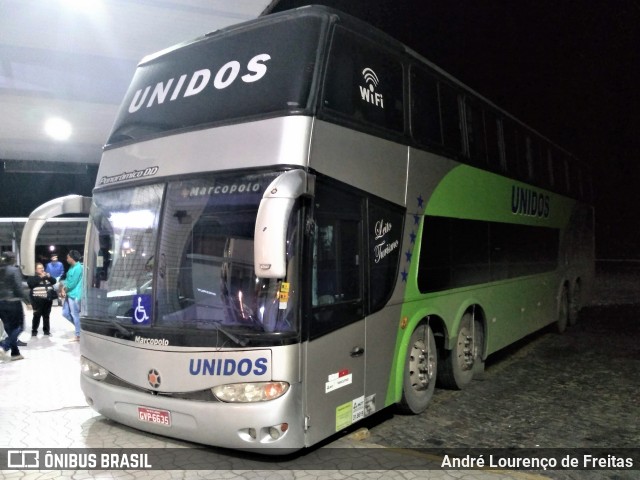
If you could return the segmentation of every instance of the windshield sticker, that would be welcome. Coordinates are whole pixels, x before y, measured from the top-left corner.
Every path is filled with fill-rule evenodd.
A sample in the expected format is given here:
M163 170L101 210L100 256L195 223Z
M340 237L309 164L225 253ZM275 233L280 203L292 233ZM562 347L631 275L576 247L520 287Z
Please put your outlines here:
M352 375L348 369L344 369L336 373L328 375L328 380L325 385L325 393L329 393L345 386L352 384Z
M151 319L152 309L152 302L151 295L133 295L133 313L132 324L149 324Z
M284 310L288 307L287 306L289 298L289 290L290 286L289 282L282 282L279 293L279 309Z

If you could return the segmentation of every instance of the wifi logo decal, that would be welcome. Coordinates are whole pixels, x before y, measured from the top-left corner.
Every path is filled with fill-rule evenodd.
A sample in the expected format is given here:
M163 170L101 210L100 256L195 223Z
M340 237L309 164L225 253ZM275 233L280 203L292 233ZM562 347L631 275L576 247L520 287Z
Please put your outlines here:
M382 94L376 92L376 89L379 84L379 79L376 73L371 68L367 67L362 71L362 75L365 82L365 86L359 85L362 100L367 102L380 108L384 108L384 100Z

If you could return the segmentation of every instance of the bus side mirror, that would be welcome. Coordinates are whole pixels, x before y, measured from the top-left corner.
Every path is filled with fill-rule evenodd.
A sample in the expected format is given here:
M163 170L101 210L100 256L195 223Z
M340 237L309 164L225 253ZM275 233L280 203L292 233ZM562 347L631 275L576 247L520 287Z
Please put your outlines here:
M290 215L297 198L303 194L307 193L307 185L308 175L302 170L297 169L285 172L276 178L267 188L260 203L257 215L254 236L254 257L255 273L258 278L284 278L286 274L286 234Z

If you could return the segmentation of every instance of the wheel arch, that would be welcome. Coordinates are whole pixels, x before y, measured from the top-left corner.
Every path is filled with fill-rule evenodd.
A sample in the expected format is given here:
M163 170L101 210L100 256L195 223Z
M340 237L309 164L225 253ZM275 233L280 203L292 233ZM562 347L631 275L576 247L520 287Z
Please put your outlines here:
M575 325L578 319L579 313L582 307L583 299L583 285L582 279L578 274L571 282L568 292L569 314L569 325Z
M475 299L470 299L462 304L456 313L455 320L450 330L450 335L446 337L446 341L444 346L447 350L451 350L456 340L456 336L463 318L467 313L471 314L475 320L481 323L483 330L482 358L485 359L486 357L488 326L486 313L480 302Z
M572 283L569 278L563 277L559 284L556 295L556 313L558 314L560 313L561 301L563 293L565 290L567 295L571 295Z
M582 278L578 274L571 282L569 293L569 298L570 302L573 301L576 296L579 297L579 295L575 292L580 292L583 286L583 282Z
M555 332L562 335L566 330L570 323L569 318L570 309L569 298L571 294L571 279L564 277L559 283L557 291L556 299L555 318L551 324Z
M396 352L391 372L391 379L389 383L385 406L401 402L402 394L404 367L404 360L407 354L412 333L421 323L427 323L432 330L436 344L437 349L443 348L445 341L448 337L446 325L440 313L426 313L426 311L419 311L410 317L403 315L396 343Z

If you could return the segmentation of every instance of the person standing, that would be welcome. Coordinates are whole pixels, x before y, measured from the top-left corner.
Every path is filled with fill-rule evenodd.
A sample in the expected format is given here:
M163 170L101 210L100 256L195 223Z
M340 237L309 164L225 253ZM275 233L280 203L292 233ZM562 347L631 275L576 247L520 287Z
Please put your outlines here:
M1 254L0 261L0 317L4 323L4 327L8 336L0 345L3 353L9 350L11 351L11 360L20 360L24 358L21 354L18 345L18 338L24 327L24 313L22 303L24 301L28 301L28 297L22 287L22 274L19 268L15 264L15 252L8 251Z
M63 308L63 314L68 320L74 324L75 328L75 337L72 341L78 342L80 339L80 305L82 294L83 267L81 261L81 254L76 250L70 250L67 256L67 263L71 266L67 272L66 277L64 282L64 286L66 294L66 301L68 305L68 312Z
M36 337L40 323L41 317L43 321L43 332L45 336L50 336L50 316L53 300L54 285L56 284L56 278L45 272L44 264L36 263L36 275L32 276L26 280L31 292L31 302L33 307L32 330L32 337Z
M61 278L65 271L64 266L62 262L58 261L58 257L56 254L52 254L50 262L45 266L45 272L49 274L53 278L55 278L56 282L59 282ZM54 287L55 292L58 293L60 283L56 283ZM57 301L59 306L63 304L59 297Z

